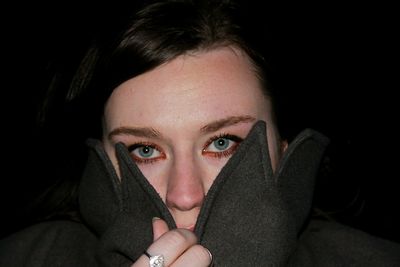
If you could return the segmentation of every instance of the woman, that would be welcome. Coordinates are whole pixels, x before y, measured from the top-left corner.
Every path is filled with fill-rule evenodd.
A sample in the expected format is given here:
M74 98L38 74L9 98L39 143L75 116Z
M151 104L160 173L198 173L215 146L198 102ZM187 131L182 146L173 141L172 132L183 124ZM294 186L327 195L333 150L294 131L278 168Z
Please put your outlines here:
M309 216L315 175L327 142L326 137L309 129L302 132L289 145L280 136L274 111L273 94L267 65L248 29L247 20L236 6L228 2L162 1L144 7L137 12L132 22L114 39L102 38L89 50L72 82L67 95L72 112L79 115L75 118L79 126L97 130L88 134L89 157L79 186L79 204L80 222L61 220L41 223L17 233L2 241L0 262L2 266L207 266L213 264L217 266L362 266L393 265L399 261L400 246L342 226L327 222L310 220Z

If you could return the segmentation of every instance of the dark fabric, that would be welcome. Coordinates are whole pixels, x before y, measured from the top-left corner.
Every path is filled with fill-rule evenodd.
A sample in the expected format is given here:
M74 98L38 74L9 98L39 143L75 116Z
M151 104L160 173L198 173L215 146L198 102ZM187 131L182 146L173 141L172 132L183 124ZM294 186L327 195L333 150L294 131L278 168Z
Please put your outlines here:
M30 266L34 267L45 266L59 267L64 266L73 266L80 267L97 266L95 255L98 242L96 236L92 233L81 223L66 221L53 221L39 224L28 228L1 240L0 245L0 266L5 267L15 267Z
M276 265L284 265L296 247L298 232L303 225L311 206L312 194L315 174L328 139L315 131L307 130L301 133L290 146L285 154L281 164L274 177L269 156L265 122L258 122L215 180L206 197L195 228L201 244L209 248L215 258L215 264L227 266L250 264L256 266L266 262ZM152 217L160 217L166 220L171 228L176 228L172 218L164 203L133 162L126 148L119 143L116 148L122 178L120 183L100 142L90 142L94 150L82 181L80 199L82 215L101 237L103 252L99 254L104 264L123 264L125 259L135 261L152 242L151 221ZM127 242L130 240L140 240L140 242ZM95 190L92 185L99 185Z
M299 231L302 227L310 211L315 174L327 142L325 137L312 130L303 131L288 148L275 175L273 174L269 156L265 124L259 121L255 126L244 143L219 175L208 194L198 220L196 231L202 244L209 248L215 257L216 265L230 266L235 265L261 266L266 262L274 266L281 266L285 264L295 248Z
M400 245L336 223L317 220L312 220L300 237L296 251L291 257L287 266L294 267L382 267L398 267L400 262ZM87 226L74 222L57 221L39 224L26 229L0 241L0 267L7 267L76 267L103 266L96 261L97 249L99 242L96 236L88 230ZM254 267L250 264L239 265L234 264L230 266L245 266ZM267 263L260 266L274 266ZM216 266L229 266L229 265L220 264ZM108 265L112 266L125 266L123 265Z
M355 267L395 267L400 266L400 244L372 236L364 232L337 223L320 220L312 220L300 238L297 249L293 256L291 257L289 266L313 266L336 267L348 266Z
M215 266L394 266L399 263L400 245L373 237L365 233L337 224L320 221L308 222L315 178L321 158L328 141L326 137L310 129L303 131L290 145L284 155L281 164L273 175L269 156L265 122L258 122L220 173L210 189L203 204L195 229L200 243L209 248L214 256ZM80 208L85 224L69 222L50 222L31 227L0 242L0 266L130 266L152 242L151 221L153 217L160 217L166 220L171 229L176 227L171 215L158 194L141 173L122 144L116 146L121 176L119 180L111 162L99 141L88 141L91 151L80 187Z

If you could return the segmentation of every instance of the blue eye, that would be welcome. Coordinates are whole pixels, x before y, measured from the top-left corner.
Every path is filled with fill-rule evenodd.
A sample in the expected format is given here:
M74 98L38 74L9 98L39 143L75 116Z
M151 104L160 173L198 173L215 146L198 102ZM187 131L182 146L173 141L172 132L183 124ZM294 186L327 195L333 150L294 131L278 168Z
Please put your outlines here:
M152 144L138 143L128 147L133 159L138 163L151 163L158 160L163 159L165 158L165 154L158 148L158 146Z
M234 135L222 134L223 135L216 136L211 138L207 143L204 149L203 150L203 155L205 155L219 158L224 157L228 157L233 154L238 146L243 140L243 139L239 137Z
M144 146L140 147L136 149L138 154L142 157L145 158L149 158L153 155L154 151L154 148L153 148L149 146Z
M227 149L230 146L231 140L230 140L226 138L218 138L218 139L212 142L213 146L218 150L222 151Z

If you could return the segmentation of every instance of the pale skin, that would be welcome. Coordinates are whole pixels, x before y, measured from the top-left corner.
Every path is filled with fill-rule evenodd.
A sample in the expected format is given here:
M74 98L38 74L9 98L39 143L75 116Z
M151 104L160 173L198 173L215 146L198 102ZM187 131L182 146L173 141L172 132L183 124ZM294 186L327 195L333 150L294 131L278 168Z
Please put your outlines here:
M221 47L209 51L197 52L181 56L150 71L124 82L113 91L105 106L103 140L105 148L118 172L118 166L114 146L118 141L126 144L139 168L164 201L175 221L178 229L170 230L164 221L160 219L153 220L154 243L147 249L150 255L164 254L167 266L209 266L211 259L208 250L197 243L193 230L204 198L216 177L240 143L246 136L257 120L265 120L268 126L267 135L272 165L275 169L286 145L280 138L271 114L271 104L262 91L261 85L247 56L239 50L231 47ZM131 266L140 267L148 266L148 258L144 254Z

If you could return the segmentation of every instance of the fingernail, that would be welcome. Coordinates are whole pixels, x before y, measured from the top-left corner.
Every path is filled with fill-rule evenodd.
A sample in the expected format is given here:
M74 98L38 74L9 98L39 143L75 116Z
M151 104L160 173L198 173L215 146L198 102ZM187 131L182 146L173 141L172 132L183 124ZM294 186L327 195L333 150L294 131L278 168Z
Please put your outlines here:
M161 219L158 217L153 217L152 220L152 222L156 222L154 221L159 220Z

